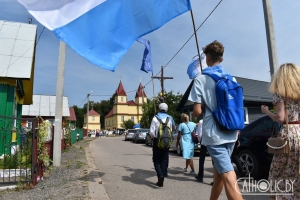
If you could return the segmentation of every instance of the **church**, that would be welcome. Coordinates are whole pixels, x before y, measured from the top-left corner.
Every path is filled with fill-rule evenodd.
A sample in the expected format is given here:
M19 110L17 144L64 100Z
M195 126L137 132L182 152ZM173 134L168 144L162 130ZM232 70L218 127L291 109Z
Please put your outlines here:
M109 113L105 116L105 129L110 131L115 130L122 130L124 129L120 126L122 125L124 121L131 120L136 124L139 123L142 117L143 112L142 107L143 103L147 103L147 97L143 89L143 87L141 83L140 83L137 91L135 96L135 100L129 100L128 101L126 92L121 81L120 82L117 89L115 93L115 101L113 107Z

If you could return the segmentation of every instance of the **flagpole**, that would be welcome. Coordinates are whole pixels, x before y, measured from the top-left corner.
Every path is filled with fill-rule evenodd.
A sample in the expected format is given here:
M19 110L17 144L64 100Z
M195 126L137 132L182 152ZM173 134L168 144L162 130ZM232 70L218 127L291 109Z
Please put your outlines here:
M194 32L196 43L197 50L198 54L199 61L201 69L202 72L202 65L200 56L200 52L198 42L196 30L194 19L192 10L190 10L191 15L192 19Z
M155 97L154 85L153 76L153 72L152 70L152 75L151 79L152 79L153 90L153 94L154 98L153 97L154 108L154 112L156 115L156 110Z

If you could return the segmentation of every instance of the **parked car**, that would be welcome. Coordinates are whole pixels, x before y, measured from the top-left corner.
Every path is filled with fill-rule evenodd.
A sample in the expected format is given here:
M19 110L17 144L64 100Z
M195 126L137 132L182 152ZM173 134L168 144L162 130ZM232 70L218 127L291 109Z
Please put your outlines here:
M125 134L125 141L132 140L134 136L134 135L137 131L137 129L128 129L126 133Z
M181 156L182 154L183 149L182 148L181 140L179 141L179 145L177 149L176 147L178 132L178 126L174 132L173 131L172 137L173 135L173 139L172 146L171 144L170 150L176 150L177 154ZM195 151L199 151L201 148L201 144L199 143L197 144L195 144L194 149Z
M153 146L153 139L150 134L149 132L146 133L145 144L148 145Z
M268 153L268 149L266 144L269 137L271 137L273 130L278 133L280 126L280 124L274 121L268 116L264 116L246 126L243 130L240 131L240 135L238 139L240 146L238 147L236 152L242 164L243 168L246 172L246 173L255 178L264 178L268 177L268 173L270 168L270 164L272 160L273 155Z
M141 128L140 129L136 129L137 131L135 132L133 137L132 140L133 141L136 143L139 142L144 142L146 138L146 135L149 131L149 129L145 129Z

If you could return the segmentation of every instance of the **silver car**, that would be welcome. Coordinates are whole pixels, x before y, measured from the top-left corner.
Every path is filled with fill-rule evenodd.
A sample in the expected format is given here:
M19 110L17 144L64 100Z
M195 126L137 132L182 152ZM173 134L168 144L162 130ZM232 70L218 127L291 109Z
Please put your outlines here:
M125 141L132 140L134 136L137 131L137 129L128 129L128 130L125 134Z
M176 150L177 154L181 156L182 154L183 149L182 148L181 140L179 141L179 145L177 149L176 146L176 145L178 133L178 128L176 128L176 130L172 133L173 139L172 146L171 144L170 150ZM197 144L195 144L194 149L195 151L199 151L201 148L201 144L199 143Z
M138 128L134 135L132 139L135 143L140 142L145 142L146 136L149 131L149 129L145 129L141 128L139 130Z

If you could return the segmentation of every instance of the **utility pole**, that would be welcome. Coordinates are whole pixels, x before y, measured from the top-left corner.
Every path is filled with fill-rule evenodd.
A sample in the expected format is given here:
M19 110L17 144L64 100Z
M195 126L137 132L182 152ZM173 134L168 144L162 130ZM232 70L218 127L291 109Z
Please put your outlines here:
M54 138L53 159L53 166L60 166L61 164L61 149L62 129L62 120L63 100L64 81L65 63L66 45L64 42L60 41L59 52L58 67L57 78L56 95L55 116L55 121Z
M162 65L161 68L161 76L159 77L154 77L152 76L153 79L159 79L161 82L161 95L163 103L164 101L164 97L163 99L164 93L164 80L167 79L173 79L173 77L164 77L163 69L164 70L163 66Z
M89 131L88 127L89 121L89 98L90 94L94 91L91 91L91 92L87 94L87 118L86 123L87 121L87 127L86 125L87 129L87 135L88 133L88 129Z
M270 0L261 0L263 1L263 5L265 21L266 32L268 48L269 59L270 67L270 72L271 78L276 70L277 70L278 66L278 62L276 45L276 41L275 37L273 20L272 15Z

